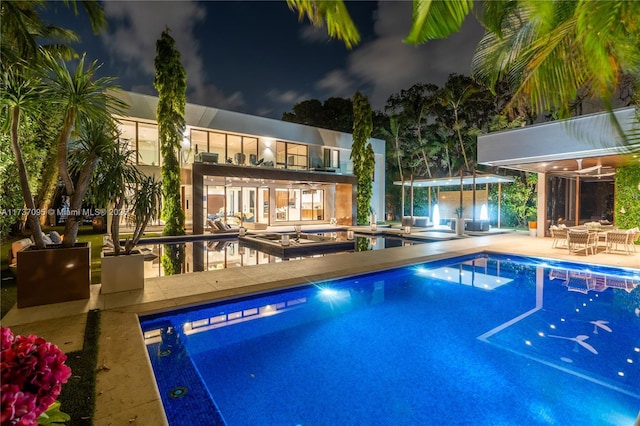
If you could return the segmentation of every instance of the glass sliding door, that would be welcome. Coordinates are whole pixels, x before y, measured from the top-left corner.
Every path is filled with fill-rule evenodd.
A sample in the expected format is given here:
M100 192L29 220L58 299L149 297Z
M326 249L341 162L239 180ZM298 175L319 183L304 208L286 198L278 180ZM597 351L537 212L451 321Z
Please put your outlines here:
M256 222L259 223L269 224L269 188L259 188L258 191L257 209L256 214Z
M308 221L323 220L324 216L323 202L324 192L323 190L302 190L302 207L301 211L302 215L302 220Z
M276 188L276 221L280 222L289 221L299 221L304 220L302 210L302 190L298 189Z
M288 221L288 189L276 188L276 221L280 222L284 221Z
M242 206L243 222L254 223L256 222L256 198L257 190L256 188L244 187L242 190Z
M289 212L288 213L290 221L301 221L301 189L289 189L288 192L289 199L288 202L288 208Z
M224 190L224 186L220 185L207 185L204 189L205 197L205 201L203 204L205 229L207 226L207 219L212 221L219 218L224 219L224 209L225 203Z

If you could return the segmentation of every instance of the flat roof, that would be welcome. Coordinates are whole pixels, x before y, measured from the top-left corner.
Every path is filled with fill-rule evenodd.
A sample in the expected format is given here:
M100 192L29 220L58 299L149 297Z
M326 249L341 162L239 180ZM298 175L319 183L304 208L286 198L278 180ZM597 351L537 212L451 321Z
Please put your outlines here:
M632 152L639 150L640 145L625 145L618 132L610 114L602 112L572 118L486 134L478 136L478 163L532 172L551 173L573 171L583 168L600 166L613 168L638 163L638 156ZM613 114L624 132L630 134L640 131L633 107L615 110Z
M404 181L404 186L425 187L460 186L460 176L455 177L429 178L414 179L413 182L409 181ZM506 176L493 174L476 174L475 179L475 184L506 183L513 182L514 178ZM467 175L462 177L462 185L474 185L474 177L471 175ZM402 181L393 181L394 185L402 185Z
M217 131L234 133L293 142L300 142L311 145L350 149L353 142L351 134L312 126L241 113L197 104L187 103L185 107L185 120L187 126ZM129 107L123 114L122 119L131 119L135 118L152 121L156 121L156 111L158 100L156 96L127 91L113 91L113 95L127 103ZM385 155L385 141L377 138L369 138L368 140L372 145L375 154Z

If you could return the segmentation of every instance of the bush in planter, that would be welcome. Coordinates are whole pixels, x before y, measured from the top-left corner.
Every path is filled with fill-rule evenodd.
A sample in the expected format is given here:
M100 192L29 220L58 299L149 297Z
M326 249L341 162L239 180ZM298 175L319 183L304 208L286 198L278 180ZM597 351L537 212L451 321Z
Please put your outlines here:
M92 193L94 201L99 204L108 206L110 212L114 213L110 228L111 236L114 246L114 254L119 255L120 253L129 254L141 239L148 224L151 220L157 217L161 203L161 182L150 176L145 175L135 167L135 151L129 149L127 141L119 141L115 136L109 150L98 168L97 177L92 188ZM120 235L120 220L123 213L130 215L135 223L132 237L127 239L123 248L119 245Z

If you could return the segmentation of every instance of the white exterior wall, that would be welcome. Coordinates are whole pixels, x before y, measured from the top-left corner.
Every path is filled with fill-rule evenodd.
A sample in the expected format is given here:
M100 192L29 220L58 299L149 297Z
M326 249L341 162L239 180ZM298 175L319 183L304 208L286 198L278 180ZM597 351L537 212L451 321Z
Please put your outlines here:
M340 153L340 172L346 174L352 174L350 155L353 141L351 134L262 117L255 116L194 104L186 104L185 119L187 128L192 127L214 131L233 133L261 138L269 138L282 141L300 143L308 145L338 149ZM385 144L383 140L371 138L369 141L372 145L375 156L375 179L373 185L373 192L371 205L380 220L384 219L385 207ZM126 116L132 119L140 119L156 122L157 97L130 92L119 91L113 93L130 106Z

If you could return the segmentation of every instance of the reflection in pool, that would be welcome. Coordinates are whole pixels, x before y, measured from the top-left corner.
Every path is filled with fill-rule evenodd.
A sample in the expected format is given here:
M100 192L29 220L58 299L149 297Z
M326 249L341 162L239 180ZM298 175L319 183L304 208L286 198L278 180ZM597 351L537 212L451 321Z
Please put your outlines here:
M165 253L181 253L179 264L173 269L181 273L197 272L264 264L330 255L350 253L355 251L372 250L426 243L423 241L417 241L404 239L400 237L364 236L356 235L354 240L355 244L353 248L347 249L341 244L329 249L324 249L317 253L308 250L301 255L294 251L278 257L277 252L266 250L262 251L254 245L240 241L236 238L226 239L221 238L211 239L203 239L175 242L159 242L155 244L140 244L139 247L146 253L145 260L145 278L157 277L166 275L162 259ZM346 241L346 232L313 234L325 238L330 238L342 243Z

